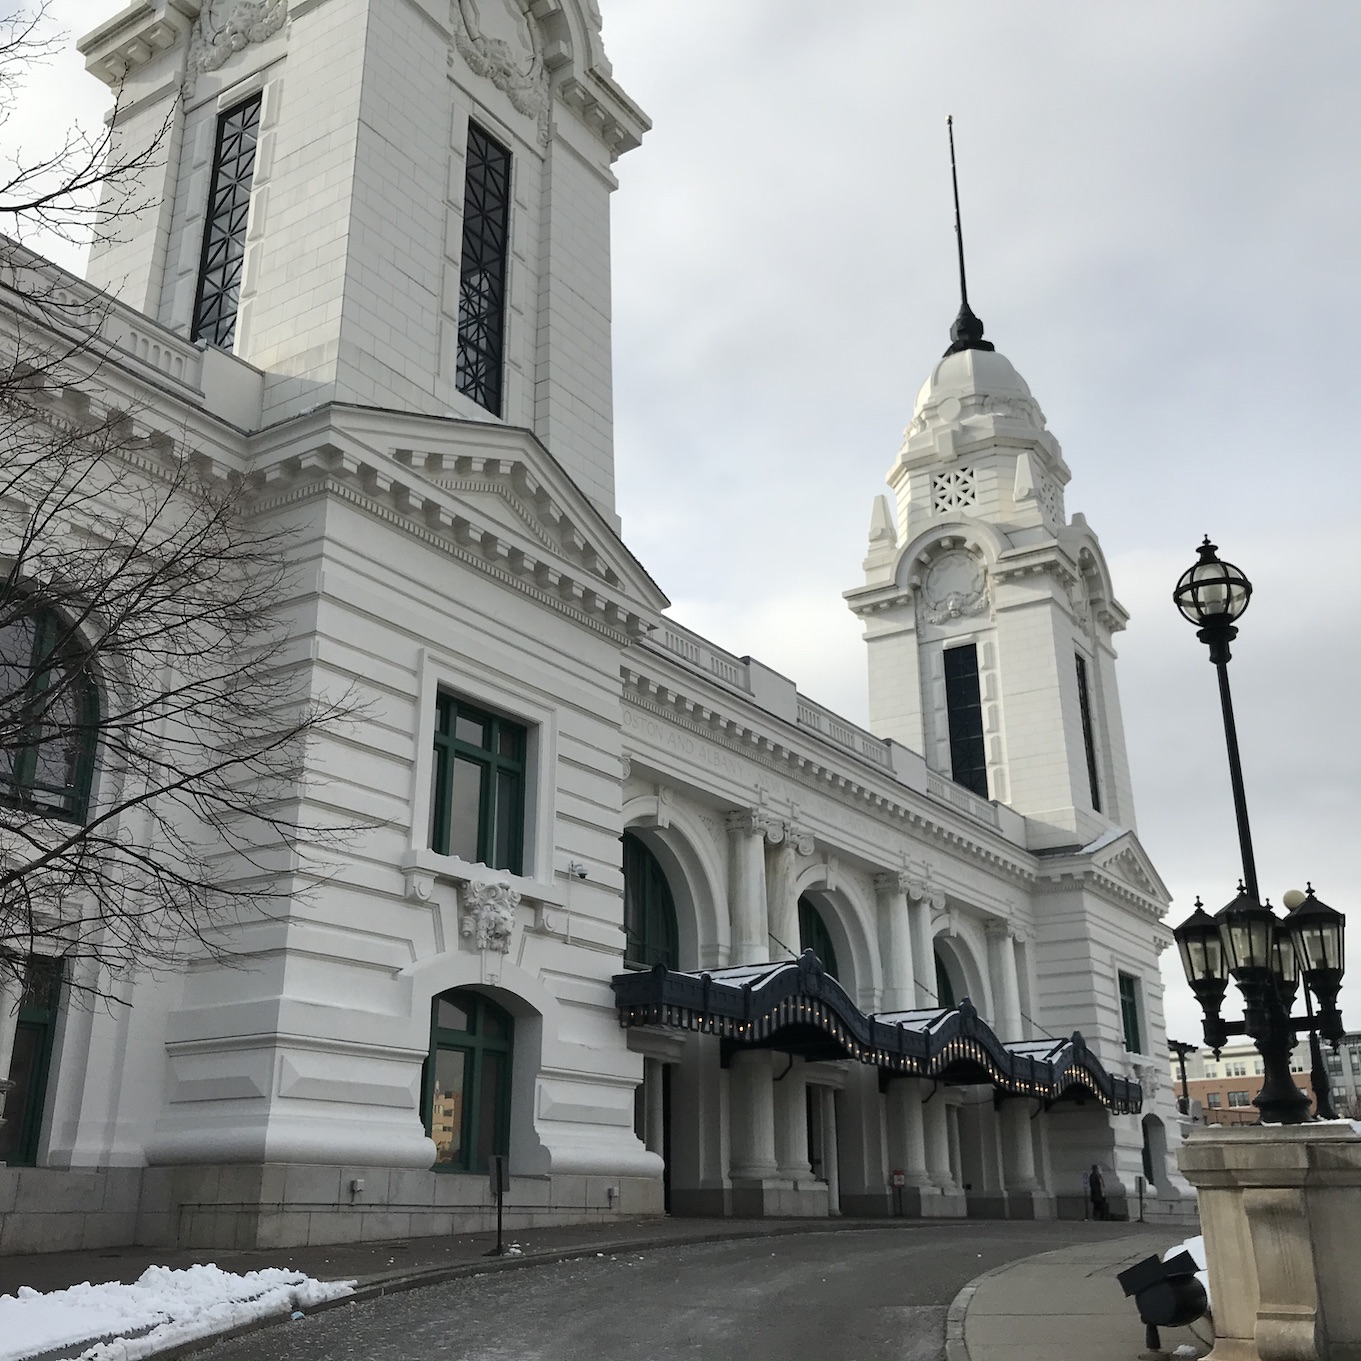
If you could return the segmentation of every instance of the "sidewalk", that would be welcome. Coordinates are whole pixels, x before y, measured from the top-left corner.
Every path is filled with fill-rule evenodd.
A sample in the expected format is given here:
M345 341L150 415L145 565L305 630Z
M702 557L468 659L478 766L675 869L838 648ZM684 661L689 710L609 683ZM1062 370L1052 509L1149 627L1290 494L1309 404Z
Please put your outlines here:
M1125 1297L1115 1278L1118 1272L1156 1251L1159 1255L1186 1238L1188 1230L1169 1229L1165 1237L1145 1233L1102 1243L1083 1243L1017 1261L990 1272L963 1289L951 1306L947 1322L947 1361L1131 1361L1144 1351L1144 1330L1133 1301ZM1194 1346L1197 1356L1205 1356L1212 1343L1207 1319L1194 1325L1199 1337L1189 1328L1160 1329L1163 1350L1169 1353L1184 1345Z

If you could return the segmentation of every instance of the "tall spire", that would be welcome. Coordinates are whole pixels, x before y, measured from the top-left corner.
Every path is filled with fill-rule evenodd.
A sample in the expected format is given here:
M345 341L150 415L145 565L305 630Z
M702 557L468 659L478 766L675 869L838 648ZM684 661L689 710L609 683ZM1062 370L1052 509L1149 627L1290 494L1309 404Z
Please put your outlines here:
M949 139L961 297L961 308L950 330L951 344L945 352L946 356L969 349L993 351L994 345L985 339L983 322L972 312L968 300L958 183L953 133L953 116L947 116L947 130Z

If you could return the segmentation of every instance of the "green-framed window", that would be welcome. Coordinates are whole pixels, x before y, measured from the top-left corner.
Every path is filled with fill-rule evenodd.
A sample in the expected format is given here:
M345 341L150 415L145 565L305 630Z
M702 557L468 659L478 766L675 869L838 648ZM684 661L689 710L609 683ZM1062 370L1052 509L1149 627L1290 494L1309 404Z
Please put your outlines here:
M649 968L659 962L672 970L678 968L678 929L673 897L663 868L647 845L635 834L626 832L623 837L624 907L625 943L624 962L626 966Z
M63 960L46 956L31 956L27 962L8 1077L12 1084L4 1103L4 1122L0 1127L0 1160L11 1166L34 1166L37 1158L61 993Z
M934 951L934 962L936 985L937 1004L941 1007L952 1009L958 1005L954 987L949 971L939 951Z
M1139 985L1136 977L1123 973L1118 973L1118 987L1125 1049L1129 1052L1143 1053L1140 1011L1138 994Z
M99 723L98 691L89 673L89 663L68 626L50 609L38 608L20 613L0 626L0 798L65 820L82 822L87 813Z
M463 988L445 993L432 1000L431 1049L426 1067L423 1112L427 1130L437 1146L435 1170L485 1171L491 1154L506 1154L509 1146L511 1081L513 1050L513 1017L483 995Z
M811 949L821 961L825 971L834 977L839 977L836 953L824 920L820 912L808 895L801 895L798 904L798 913L800 940L800 952Z
M430 847L437 852L517 874L522 874L527 730L521 725L471 705L453 695L441 694L438 699L431 783Z

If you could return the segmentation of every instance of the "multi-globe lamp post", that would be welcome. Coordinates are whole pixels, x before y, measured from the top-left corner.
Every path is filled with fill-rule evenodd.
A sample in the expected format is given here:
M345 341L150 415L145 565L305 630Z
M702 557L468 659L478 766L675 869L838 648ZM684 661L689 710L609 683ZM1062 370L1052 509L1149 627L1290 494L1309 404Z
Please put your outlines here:
M1305 894L1293 889L1282 898L1288 915L1279 918L1259 893L1227 668L1237 623L1251 599L1252 586L1241 569L1217 559L1217 548L1206 537L1196 563L1179 580L1173 598L1182 615L1195 625L1217 671L1242 863L1237 896L1212 917L1197 898L1194 912L1174 931L1186 976L1204 1014L1204 1042L1216 1055L1232 1035L1250 1035L1263 1059L1263 1085L1254 1102L1264 1123L1295 1124L1309 1119L1309 1098L1295 1085L1290 1064L1297 1031L1310 1034L1313 1085L1321 1118L1334 1118L1319 1038L1329 1040L1335 1051L1345 1031L1337 1002L1343 971L1345 917L1315 897L1311 885ZM1220 1014L1230 977L1239 985L1245 1007L1242 1022L1226 1022ZM1291 1016L1302 983L1306 1016ZM1320 1008L1316 1018L1311 993Z

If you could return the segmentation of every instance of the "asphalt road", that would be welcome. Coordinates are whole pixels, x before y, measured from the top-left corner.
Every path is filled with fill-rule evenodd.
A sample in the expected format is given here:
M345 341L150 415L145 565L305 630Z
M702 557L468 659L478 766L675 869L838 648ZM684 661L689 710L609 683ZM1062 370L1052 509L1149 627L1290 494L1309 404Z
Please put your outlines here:
M209 1361L644 1361L942 1361L947 1307L958 1290L976 1275L1008 1261L1077 1242L1128 1235L1137 1225L958 1221L666 1247L478 1276L340 1308L218 1345L204 1355Z

